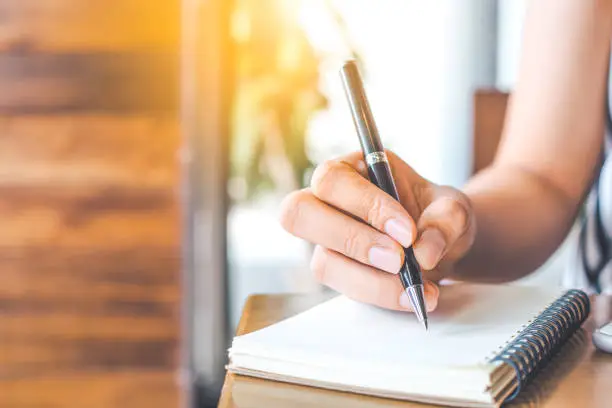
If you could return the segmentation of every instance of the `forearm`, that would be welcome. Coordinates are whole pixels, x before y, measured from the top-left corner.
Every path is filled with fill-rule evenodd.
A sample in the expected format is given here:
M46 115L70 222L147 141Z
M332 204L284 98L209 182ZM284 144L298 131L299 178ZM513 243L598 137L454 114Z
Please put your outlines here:
M571 227L579 207L597 170L604 134L604 111L609 64L610 39L612 35L612 1L588 0L539 0L531 2L526 17L519 75L510 99L501 145L491 168L476 176L465 186L465 192L472 201L476 226L476 235L473 247L456 266L456 275L461 278L494 281L513 280L531 272L544 262L561 243Z
M463 191L471 198L476 225L476 236L472 248L461 261L456 264L453 276L458 279L497 282L510 281L521 277L533 271L545 261L563 241L572 225L579 206L580 200L570 197L536 174L516 167L495 166L472 178Z

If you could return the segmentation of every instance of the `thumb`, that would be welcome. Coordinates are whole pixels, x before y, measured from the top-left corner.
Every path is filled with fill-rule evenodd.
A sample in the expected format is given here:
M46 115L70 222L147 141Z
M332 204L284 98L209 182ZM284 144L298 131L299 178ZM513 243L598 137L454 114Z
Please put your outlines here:
M425 208L418 222L418 228L420 235L414 246L415 256L420 265L427 270L433 270L445 256L451 259L456 259L464 254L474 241L474 218L469 200L455 189L449 194L444 194L433 200L429 206Z

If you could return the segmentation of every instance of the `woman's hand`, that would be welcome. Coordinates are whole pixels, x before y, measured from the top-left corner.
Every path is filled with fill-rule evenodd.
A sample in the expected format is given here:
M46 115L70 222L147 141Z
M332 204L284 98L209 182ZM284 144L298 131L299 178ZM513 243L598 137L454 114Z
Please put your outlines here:
M437 306L439 291L434 282L449 275L453 263L462 257L474 242L475 225L469 200L464 194L453 188L435 185L421 177L407 164L391 152L387 154L400 198L400 203L378 188L367 179L367 169L361 151L323 163L314 172L310 187L290 194L282 201L281 224L291 234L317 244L310 265L318 281L355 300L394 310L411 310L410 303L397 276L404 258L403 248L413 245L416 258L423 270L427 308L430 312Z

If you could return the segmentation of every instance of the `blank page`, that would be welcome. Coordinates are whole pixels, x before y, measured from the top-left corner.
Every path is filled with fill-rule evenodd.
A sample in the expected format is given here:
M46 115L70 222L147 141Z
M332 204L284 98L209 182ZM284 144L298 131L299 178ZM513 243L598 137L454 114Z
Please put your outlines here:
M425 332L412 313L390 311L353 301L343 296L337 297L289 319L252 333L235 338L230 353L248 355L320 366L342 364L348 367L369 365L373 368L416 366L470 368L483 365L503 346L544 309L561 295L560 289L506 285L455 284L442 287L438 310L429 314L429 331Z

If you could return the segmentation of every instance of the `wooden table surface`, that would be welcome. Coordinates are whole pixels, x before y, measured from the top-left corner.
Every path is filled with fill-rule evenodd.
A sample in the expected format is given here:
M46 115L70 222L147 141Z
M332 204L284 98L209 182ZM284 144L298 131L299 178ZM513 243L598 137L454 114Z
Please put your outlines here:
M612 356L596 351L592 344L590 333L595 326L612 318L612 297L601 297L594 300L592 313L584 328L549 364L511 406L515 407L568 408L612 407ZM259 379L227 374L218 408L283 407L299 408L314 407L356 407L360 408L381 407L424 407L428 405L372 397L263 380ZM267 326L303 311L327 299L331 295L321 294L313 295L256 295L249 298L244 308L242 317L237 330L238 336Z

